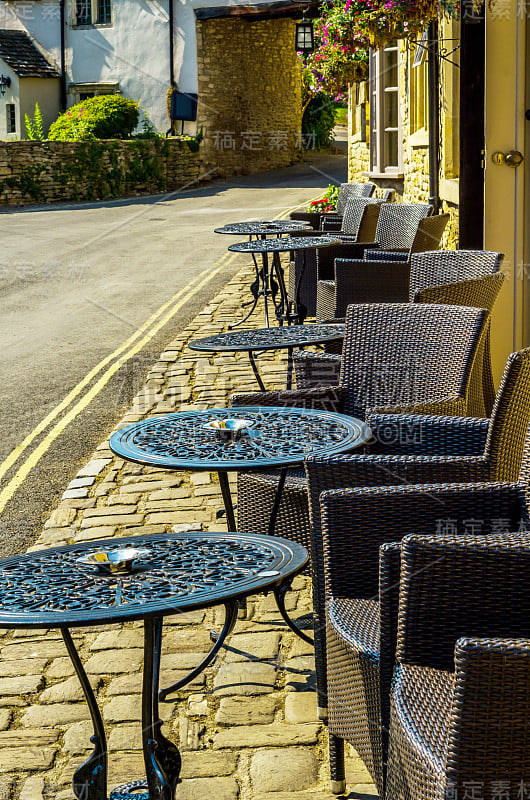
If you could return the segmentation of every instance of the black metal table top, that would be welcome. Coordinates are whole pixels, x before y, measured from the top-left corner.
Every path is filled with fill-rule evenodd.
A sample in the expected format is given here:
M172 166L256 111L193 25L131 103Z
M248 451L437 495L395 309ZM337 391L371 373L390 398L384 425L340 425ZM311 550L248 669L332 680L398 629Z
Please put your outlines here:
M320 454L330 455L349 451L368 441L372 432L363 421L344 415L324 411L293 408L259 407L254 406L178 412L174 414L149 418L124 427L112 435L109 442L111 450L120 457L133 462L165 469L175 469L222 472L293 466L301 464L306 456ZM205 427L208 423L225 419L247 420L251 425L247 434L234 441L223 441L215 431Z
M205 607L229 600L272 589L302 570L308 559L306 550L298 544L276 537L239 534L238 533L204 533L166 534L107 539L59 547L0 560L0 628L65 627L106 623L168 615ZM103 576L76 561L87 553L126 547L146 548L150 553L136 562L134 572L124 576Z
M246 253L251 252L259 253L268 252L282 252L326 247L340 243L339 239L323 236L316 236L314 237L295 237L271 239L242 242L228 246L229 251Z
M190 349L201 351L226 351L239 352L307 346L340 340L344 337L344 324L308 324L269 328L242 330L230 332L195 340L188 344Z
M312 226L303 221L282 220L273 220L269 221L253 221L233 223L215 229L215 233L221 234L240 235L264 235L277 236L284 233L301 232L308 232L312 230Z

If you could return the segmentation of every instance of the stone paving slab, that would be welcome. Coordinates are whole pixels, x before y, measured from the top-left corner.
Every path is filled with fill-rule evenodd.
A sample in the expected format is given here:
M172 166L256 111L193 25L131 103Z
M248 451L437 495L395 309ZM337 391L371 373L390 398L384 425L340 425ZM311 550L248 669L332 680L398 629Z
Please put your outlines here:
M295 637L284 625L271 598L249 598L246 612L214 664L192 684L160 706L165 735L180 745L183 759L182 781L177 790L177 800L330 800L326 728L316 718L314 667L310 646ZM71 778L90 750L91 722L59 632L17 631L0 634L0 800L72 800ZM130 464L113 456L105 440L69 485L31 550L96 538L166 532L176 523L182 530L226 530L226 523L216 515L223 506L216 476L205 473L174 473ZM226 331L228 323L241 317L241 303L248 298L246 288L253 278L253 267L247 264L164 350L117 428L148 416L190 409L226 405L231 392L258 390L246 354L196 355L186 347L189 340ZM107 732L109 756L109 787L144 776L139 719L143 638L140 623L76 629L73 637L96 690ZM222 623L222 608L172 617L164 624L162 685L174 682L197 664L211 646L209 631ZM376 792L358 756L347 748L347 771L351 798L372 797ZM271 352L259 356L260 371L270 389L285 387L286 353ZM296 619L311 608L309 579L297 577L286 604ZM248 327L264 326L262 311L252 316Z

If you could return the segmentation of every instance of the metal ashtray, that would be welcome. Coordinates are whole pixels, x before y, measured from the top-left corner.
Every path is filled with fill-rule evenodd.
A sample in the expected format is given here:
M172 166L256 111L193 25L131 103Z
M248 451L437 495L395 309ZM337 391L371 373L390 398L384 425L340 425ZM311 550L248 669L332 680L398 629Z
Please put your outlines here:
M228 418L223 420L214 420L208 423L204 427L208 430L214 432L218 438L224 441L237 440L241 435L248 434L248 430L252 424L250 420Z
M144 548L124 548L108 551L94 551L82 556L75 561L80 564L93 568L96 571L106 575L113 574L124 574L133 573L136 560L152 555L151 551Z

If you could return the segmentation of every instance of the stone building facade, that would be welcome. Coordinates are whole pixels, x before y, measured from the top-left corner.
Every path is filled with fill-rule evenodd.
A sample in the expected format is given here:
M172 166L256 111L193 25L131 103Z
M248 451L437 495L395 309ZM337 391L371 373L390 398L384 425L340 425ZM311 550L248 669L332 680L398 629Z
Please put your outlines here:
M395 86L385 85L393 70L383 60L384 54L371 59L371 80L350 87L348 133L349 181L371 180L381 189L394 188L396 200L407 202L428 202L430 194L429 177L429 152L427 59L425 50L401 41L397 45ZM450 220L441 243L441 247L452 249L458 245L458 170L459 166L458 135L459 115L458 50L448 62L441 61L439 108L440 118L440 158L439 179L440 213L450 213ZM441 25L441 41L455 41L458 36L458 23L445 21ZM396 110L385 108L377 92L383 93L386 99L393 90L396 96ZM381 142L379 154L374 153L379 144L370 144L371 136ZM372 112L374 102L378 103L379 115ZM388 153L393 149L395 153L393 158Z
M199 101L197 126L204 129L204 141L201 147L203 171L214 171L218 175L255 172L289 165L301 156L301 93L300 64L295 48L295 22L289 18L258 20L238 16L213 19L197 20L198 82Z

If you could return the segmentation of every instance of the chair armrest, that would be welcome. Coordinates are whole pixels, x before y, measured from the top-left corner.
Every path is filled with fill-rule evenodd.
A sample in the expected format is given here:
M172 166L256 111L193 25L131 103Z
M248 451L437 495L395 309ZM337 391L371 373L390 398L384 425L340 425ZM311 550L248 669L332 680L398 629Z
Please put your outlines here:
M374 250L367 250L364 257L368 260L384 260L400 262L408 262L410 259L409 250L393 250L389 251L376 249Z
M303 389L312 387L323 386L329 387L338 385L340 376L341 358L340 354L319 353L302 351L295 351L293 357L294 367L296 379L296 385L298 389Z
M342 215L330 215L324 215L321 220L321 231L341 231L342 223Z
M336 258L335 263L335 276L338 314L345 313L348 304L353 303L391 302L402 303L409 302L410 264L406 262Z
M292 407L327 410L340 413L342 411L345 391L340 385L323 387L259 393L238 393L231 396L230 401L232 406Z
M468 417L394 414L389 414L378 409L373 412L368 410L366 417L367 424L371 427L375 442L374 447L377 452L408 455L471 456L481 456L484 452L489 426L489 420Z
M361 487L400 486L409 484L486 482L490 480L490 464L486 458L474 456L436 456L369 454L364 455L346 454L326 458L318 456L318 469L320 478L325 478L321 491L336 485L340 478L339 486ZM317 456L307 457L305 462L308 472L314 467L317 460Z
M317 251L317 274L318 280L327 280L334 279L335 275L335 259L339 258L354 259L363 259L365 249L371 245L362 243L350 242L343 242L343 243L322 248Z
M293 220L306 222L312 226L314 230L319 231L321 222L322 214L321 212L311 212L295 211L290 213L290 219Z
M453 655L456 642L461 636L530 637L530 594L528 590L528 573L530 569L530 539L527 533L491 533L492 530L518 530L522 511L520 499L521 485L504 485L504 495L512 497L512 503L506 507L502 517L490 516L488 508L478 509L478 515L467 523L479 531L476 535L441 534L433 536L412 535L403 538L401 554L401 574L397 658L402 662L449 670L453 668ZM454 524L448 516L444 522L449 531Z
M501 775L522 794L528 783L518 776L528 775L529 752L528 721L530 714L530 641L526 638L470 637L458 639L455 650L455 676L451 720L447 745L447 762L454 766L447 769L448 785L463 787L492 785L492 775Z
M382 545L379 550L379 605L380 627L380 643L379 664L381 685L387 687L391 685L392 675L395 663L398 623L400 574L401 549L400 542L390 542ZM382 719L389 719L390 713L390 697L388 692L382 692L380 698Z

